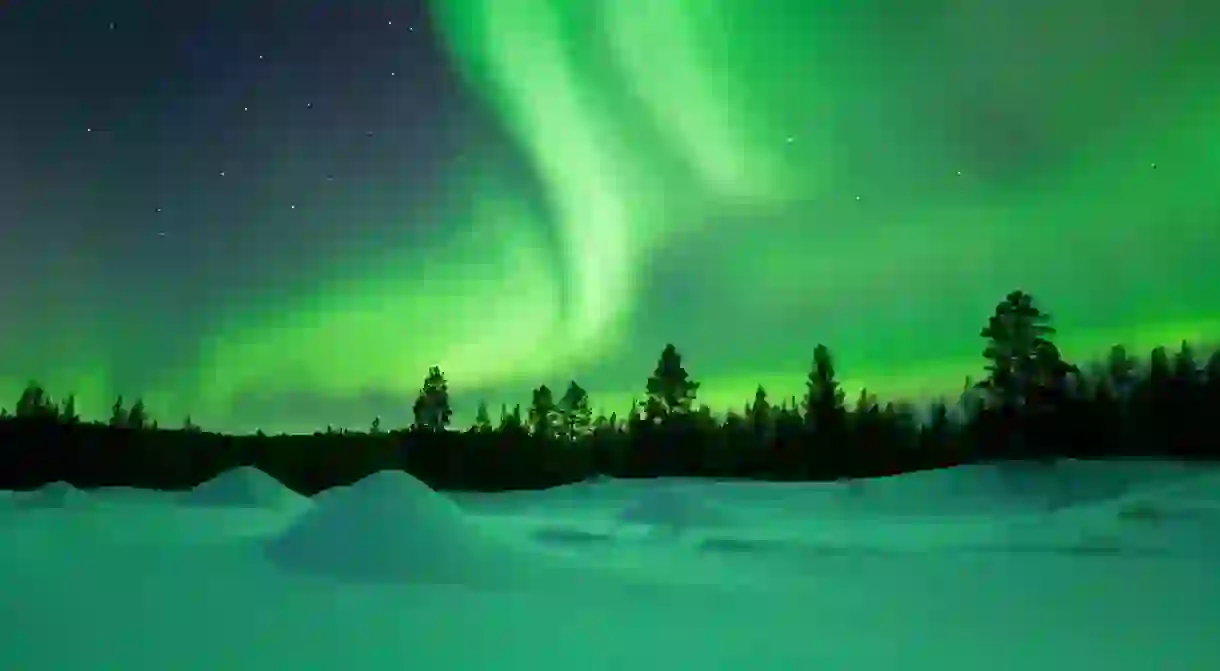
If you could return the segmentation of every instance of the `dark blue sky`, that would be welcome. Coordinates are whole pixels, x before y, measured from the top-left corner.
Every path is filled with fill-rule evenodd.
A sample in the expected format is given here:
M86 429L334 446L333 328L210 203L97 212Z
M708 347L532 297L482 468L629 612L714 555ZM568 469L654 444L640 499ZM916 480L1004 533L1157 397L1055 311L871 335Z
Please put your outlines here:
M437 168L460 158L454 121L467 112L420 2L165 2L38 0L0 6L0 325L7 356L0 356L0 378L23 379L47 367L38 362L103 343L99 356L118 379L107 384L138 393L156 382L149 368L182 366L197 343L191 338L253 291L290 293L338 254L355 253L391 235L411 238L412 218L386 215L412 209L434 188Z

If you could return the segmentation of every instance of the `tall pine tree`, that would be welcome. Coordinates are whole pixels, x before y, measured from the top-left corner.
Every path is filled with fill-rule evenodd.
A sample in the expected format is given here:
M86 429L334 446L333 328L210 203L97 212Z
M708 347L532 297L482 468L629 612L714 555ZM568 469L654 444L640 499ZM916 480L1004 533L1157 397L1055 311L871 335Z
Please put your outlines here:
M760 440L768 440L772 434L774 426L774 411L767 397L767 393L762 385L757 385L753 402L746 408L746 418L755 436Z
M591 434L593 421L589 397L587 391L574 381L572 380L559 403L560 418L562 423L562 436L565 440L572 441L581 439Z
M819 440L833 442L841 440L846 428L847 416L844 404L844 393L836 377L832 356L828 348L822 344L815 346L813 364L806 381L806 392L803 401L806 427L817 435Z
M525 431L524 423L522 416L521 408L519 404L515 404L511 411L508 410L507 404L502 404L499 422L497 429L498 432L505 435L519 435Z
M477 432L484 433L491 432L493 429L487 405L484 400L480 400L477 406L473 429Z
M446 379L438 366L434 366L429 369L428 374L413 406L414 428L421 431L438 432L446 430L450 423L452 412Z
M531 435L545 439L552 439L557 436L559 423L559 412L554 399L553 393L548 386L544 384L534 390L528 415Z
M661 354L656 367L646 386L647 396L642 406L647 420L653 423L662 422L670 418L685 416L689 415L700 383L692 381L683 366L681 356L673 344L667 344Z
M1049 325L1051 317L1034 306L1033 297L1021 290L1010 292L997 306L980 334L987 342L983 355L987 362L987 377L979 383L992 405L1010 409L1022 408L1029 403L1040 381L1060 378L1062 371L1057 350L1053 349L1050 339L1056 331Z

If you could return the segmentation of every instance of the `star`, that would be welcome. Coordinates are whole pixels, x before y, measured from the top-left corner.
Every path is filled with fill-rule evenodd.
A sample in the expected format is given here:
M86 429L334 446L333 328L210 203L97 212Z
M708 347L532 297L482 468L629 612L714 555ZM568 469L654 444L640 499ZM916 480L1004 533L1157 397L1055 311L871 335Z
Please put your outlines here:
M313 105L312 103L307 103L306 106L307 109L312 109Z
M226 175L225 171L220 171L219 174L219 176L223 177Z
M158 207L154 210L159 213L162 212L162 208Z

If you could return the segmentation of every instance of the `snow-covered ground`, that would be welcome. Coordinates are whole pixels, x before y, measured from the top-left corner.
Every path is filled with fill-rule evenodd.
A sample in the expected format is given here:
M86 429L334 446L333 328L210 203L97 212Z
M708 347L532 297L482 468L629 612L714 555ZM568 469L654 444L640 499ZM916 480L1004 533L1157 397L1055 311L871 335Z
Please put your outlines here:
M260 670L411 671L937 670L1220 670L1220 469L1169 463L1063 463L1052 468L975 466L846 484L769 484L682 480L589 482L540 492L440 495L404 473L384 472L309 499L295 495L261 472L238 468L186 494L117 488L81 491L59 482L35 492L0 492L0 668L34 671L120 669L124 671Z

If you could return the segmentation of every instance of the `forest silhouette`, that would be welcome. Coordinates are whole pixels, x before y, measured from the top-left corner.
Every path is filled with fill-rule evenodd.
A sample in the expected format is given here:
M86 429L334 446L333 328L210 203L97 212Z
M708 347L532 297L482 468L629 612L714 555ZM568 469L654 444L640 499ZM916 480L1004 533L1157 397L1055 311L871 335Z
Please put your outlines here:
M1212 351L1204 362L1185 341L1174 353L1161 346L1141 361L1120 344L1112 347L1106 360L1082 367L1064 360L1054 343L1052 322L1028 293L1017 290L1004 297L980 332L987 374L951 404L940 400L924 410L907 403L883 403L866 390L849 402L839 384L830 348L816 344L802 397L772 399L761 385L741 409L718 416L696 402L700 384L686 371L679 349L670 343L663 348L640 401L625 416L592 414L589 395L575 380L560 395L545 385L535 388L528 408L500 406L498 419L480 402L473 427L452 431L448 385L440 367L429 369L412 407L414 424L389 431L375 418L367 431L324 429L309 435L227 435L204 431L187 418L175 429L157 424L141 401L115 400L109 422L81 422L72 395L57 401L35 381L28 385L13 409L0 412L0 489L31 489L58 480L80 487L125 486L185 490L237 466L256 466L304 495L351 483L381 469L403 469L435 488L489 491L543 488L603 476L632 478L676 476L794 481L817 481L880 476L980 462L1049 463L1062 458L1090 459L1136 457L1193 460L1220 460L1220 351Z

